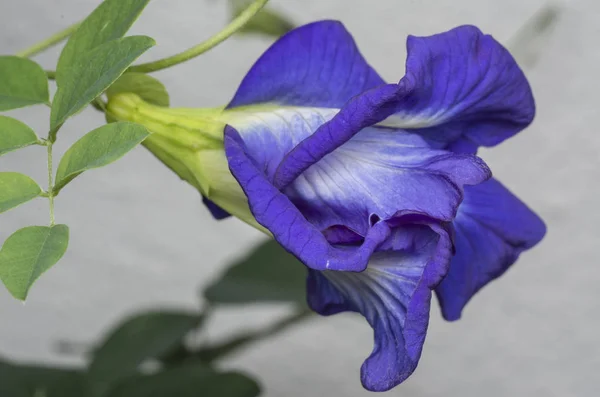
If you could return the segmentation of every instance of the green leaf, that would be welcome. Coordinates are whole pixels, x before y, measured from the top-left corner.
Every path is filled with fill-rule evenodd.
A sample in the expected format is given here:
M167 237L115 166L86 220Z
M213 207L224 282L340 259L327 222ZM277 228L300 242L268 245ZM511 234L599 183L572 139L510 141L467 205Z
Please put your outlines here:
M18 299L25 300L30 288L40 275L58 262L67 250L69 235L69 228L65 225L56 225L51 227L31 226L18 230L6 240L0 251L0 278L13 296Z
M152 38L144 36L132 36L105 43L86 53L79 55L71 61L68 68L64 71L63 78L57 82L58 88L52 105L51 116L51 131L55 130L71 116L78 112L108 88L129 66L136 59L143 53L155 44Z
M36 63L28 59L12 56L0 56L0 111L2 111L19 108L36 104L49 104L49 97L47 76L42 68Z
M305 291L306 269L295 257L287 252L273 239L262 244L245 258L233 264L221 278L207 288L204 293L205 298L212 303L231 304L237 304L255 302L291 302L305 304Z
M256 381L242 374L233 372L225 373L219 373L202 363L191 362L148 376L138 376L131 378L119 385L109 393L107 397L199 397L203 396L210 397L254 397L260 395L260 388Z
M23 174L12 172L0 172L0 213L4 212L19 205L38 197L42 192L42 190L36 182L29 177Z
M60 161L57 171L54 192L57 193L67 184L73 179L83 172L88 170L105 166L119 159L145 139L149 134L145 127L135 123L123 122L118 122L100 127L88 133L69 148Z
M206 364L212 363L216 360L220 360L246 347L257 343L262 340L267 340L280 333L306 320L312 316L314 316L314 312L306 306L304 307L298 307L295 312L290 315L263 329L249 331L239 334L224 341L214 344L205 344L199 349L193 352L194 356Z
M136 373L138 366L144 361L164 354L175 348L190 331L198 327L202 320L202 316L193 312L173 311L154 311L132 317L114 329L95 352L89 368L88 375L92 395L103 395L113 382Z
M101 3L81 24L77 30L70 37L60 55L57 68L57 82L60 86L64 80L69 78L70 70L73 66L79 63L78 58L90 51L108 42L121 38L126 33L150 0L106 0ZM102 62L101 58L98 62Z
M18 364L0 360L0 396L7 397L35 397L39 396L50 397L82 397L84 388L84 377L82 372L76 369L64 368L56 368L26 365Z
M0 116L0 156L11 151L12 151L38 143L38 138L33 130L27 125L16 119L4 116Z
M147 102L159 106L168 107L170 102L169 99L169 95L164 85L158 80L144 73L128 72L120 77L115 83L110 86L106 93L109 99L115 95L122 93L134 93Z
M277 38L288 32L296 27L294 23L284 16L268 7L265 7L260 11L245 25L236 33L255 34L259 34ZM237 17L240 13L244 11L250 2L247 0L230 0L233 13L233 18Z

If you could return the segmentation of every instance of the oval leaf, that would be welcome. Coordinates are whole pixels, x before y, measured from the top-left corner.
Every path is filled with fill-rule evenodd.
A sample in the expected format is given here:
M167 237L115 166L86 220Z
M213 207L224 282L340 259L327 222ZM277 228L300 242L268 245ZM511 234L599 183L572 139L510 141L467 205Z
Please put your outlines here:
M71 116L78 112L103 92L143 53L155 44L152 38L144 36L132 36L111 41L101 45L73 59L65 70L62 79L57 82L58 88L53 101L51 113L51 131L55 130Z
M33 226L24 228L17 231L6 240L0 251L0 278L13 296L18 299L25 300L30 288L40 275L57 263L67 250L69 235L69 228L65 225L56 225L51 227Z
M103 44L120 38L126 33L150 0L106 0L101 3L80 25L78 29L71 35L60 55L57 67L57 81L60 86L64 78L69 76L68 70L79 61L76 60L85 53Z
M95 350L88 374L92 395L103 395L113 382L136 373L138 366L147 359L155 358L164 354L175 348L189 332L199 326L203 318L200 314L178 311L157 311L137 315L127 320L115 328L106 338L99 348Z
M109 88L106 93L109 99L115 95L122 93L134 93L147 102L159 106L168 107L170 102L168 93L164 85L158 80L144 73L129 72L124 74L113 84Z
M4 212L39 196L42 192L42 190L36 182L29 177L23 174L12 172L0 172L0 213Z
M31 145L38 143L38 138L34 131L27 125L16 119L4 116L0 116L0 156L11 151Z
M231 304L239 304L255 302L290 302L305 304L305 291L306 269L295 257L287 252L273 239L262 244L246 257L232 265L221 278L207 288L204 293L205 298L212 303Z
M150 376L136 376L122 383L109 393L107 397L198 397L202 396L211 397L254 397L260 395L260 388L256 381L242 374L233 372L227 373L219 373L202 363L192 362L175 367Z
M0 111L14 109L36 104L49 104L49 99L48 84L47 77L43 69L36 63L28 59L12 56L0 56Z
M57 170L54 192L57 193L69 182L84 171L105 166L117 160L134 148L149 135L145 127L135 123L123 122L118 122L100 127L88 133L69 148L61 160Z

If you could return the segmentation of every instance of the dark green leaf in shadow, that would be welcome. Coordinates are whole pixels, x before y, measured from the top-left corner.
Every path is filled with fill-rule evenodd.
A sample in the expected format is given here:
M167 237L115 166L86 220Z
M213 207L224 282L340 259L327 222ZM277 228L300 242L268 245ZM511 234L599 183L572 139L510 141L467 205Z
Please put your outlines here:
M14 109L37 104L49 104L49 97L47 76L42 68L36 63L30 60L14 56L0 56L0 111Z
M181 311L168 311L155 311L137 315L125 321L113 330L93 353L93 359L90 365L88 373L90 392L92 396L104 395L112 383L125 377L135 374L140 364L149 359L155 358L177 347L188 333L199 326L203 317L197 313Z
M69 228L65 225L55 225L50 227L36 226L25 227L12 234L4 243L0 251L0 278L12 295L19 300L25 300L31 286L43 273L58 262L67 250L69 238Z
M539 9L513 36L508 42L506 46L512 55L517 61L521 67L525 69L534 67L539 60L543 51L547 49L550 38L563 9L553 2L548 2Z
M57 193L68 183L83 172L92 169L103 167L119 159L133 149L149 135L148 131L141 125L134 123L120 122L102 126L88 133L70 147L61 159L57 171L54 192Z
M263 243L256 248L246 257L236 262L228 268L221 278L205 289L204 294L205 298L212 303L229 304L235 304L255 302L286 302L305 303L305 291L306 269L295 257L287 252L273 239Z
M38 143L38 138L34 131L28 126L20 121L10 117L0 116L0 156L6 153L28 146Z
M259 395L260 388L256 381L242 374L233 372L219 373L203 364L192 362L168 369L153 375L145 376L137 376L125 381L110 392L107 397L254 397Z
M0 360L0 396L5 397L35 397L39 396L48 397L82 397L84 388L84 379L82 371L76 369L47 367L18 364Z

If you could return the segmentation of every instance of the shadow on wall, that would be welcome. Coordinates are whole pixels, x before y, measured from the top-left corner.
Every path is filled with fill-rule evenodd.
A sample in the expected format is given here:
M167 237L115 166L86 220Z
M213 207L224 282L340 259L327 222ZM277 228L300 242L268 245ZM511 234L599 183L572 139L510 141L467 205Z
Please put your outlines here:
M271 239L258 246L246 257L229 266L221 277L202 291L205 303L203 309L192 311L173 309L157 309L136 313L125 319L108 332L101 341L85 346L64 342L60 344L61 353L86 355L89 365L80 368L44 367L0 360L0 395L8 397L78 397L85 396L129 397L160 396L195 397L201 392L211 396L236 397L250 397L260 395L260 384L248 374L240 372L224 372L218 368L219 361L228 355L255 342L267 339L313 317L305 302L305 285L306 271L304 266ZM224 306L268 303L283 303L294 308L290 314L266 328L241 334L213 344L195 344L192 338L210 324L211 313Z

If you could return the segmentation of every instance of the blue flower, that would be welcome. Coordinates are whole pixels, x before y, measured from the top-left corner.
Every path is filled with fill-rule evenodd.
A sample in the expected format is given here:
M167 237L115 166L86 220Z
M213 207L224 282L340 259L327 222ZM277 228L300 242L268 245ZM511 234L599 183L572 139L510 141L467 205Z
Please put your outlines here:
M474 27L464 26L430 37L408 37L406 75L396 84L386 84L363 59L349 34L340 23L327 21L303 26L280 39L253 66L227 109L247 113L225 129L225 148L231 171L243 188L255 219L270 231L280 244L309 266L308 301L313 309L324 315L353 310L364 315L375 331L375 348L362 367L361 379L367 390L389 390L412 374L419 360L428 325L431 291L436 289L446 318L455 320L468 300L476 291L511 265L520 252L536 244L545 233L542 221L495 180L486 181L491 175L482 161L473 155L479 146L493 146L519 132L532 121L536 107L527 80L509 53L497 42ZM454 259L451 231L456 234ZM259 104L264 110L251 110Z
M308 267L308 303L318 314L329 315L344 311L360 312L374 329L375 348L362 366L361 377L364 388L376 391L388 390L408 378L418 364L427 331L432 290L438 295L444 317L450 320L458 319L466 303L481 287L504 272L522 252L538 243L546 232L543 222L496 180L476 153L479 146L494 146L525 128L534 119L535 105L527 80L507 50L473 26L462 26L432 37L408 37L405 75L398 83L388 84L364 61L352 38L339 21L321 21L295 29L278 40L252 67L228 107L211 111L163 110L140 104L139 98L125 97L108 103L113 117L143 122L131 109L153 115L146 146L177 173L200 190L211 212L220 219L231 213L267 232ZM164 128L155 121L163 116Z

